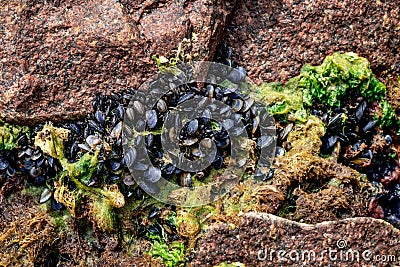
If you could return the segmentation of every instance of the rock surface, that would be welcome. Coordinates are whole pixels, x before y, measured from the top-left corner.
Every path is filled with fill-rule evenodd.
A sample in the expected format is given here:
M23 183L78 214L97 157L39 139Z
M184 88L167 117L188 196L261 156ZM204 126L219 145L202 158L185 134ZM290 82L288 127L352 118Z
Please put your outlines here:
M242 220L239 226L233 227L225 223L217 224L208 229L204 235L198 240L193 257L190 262L189 266L214 266L224 262L240 262L248 266L396 266L400 261L400 230L394 228L389 224L381 220L363 217L319 223L314 225L297 223L271 215L258 213L249 213L242 216ZM280 250L284 252L280 252L281 258L277 255Z
M46 1L36 0L28 1L16 0L14 1L2 1L0 8L0 56L1 60L0 73L0 116L15 122L32 123L46 119L59 119L84 114L91 110L92 97L98 92L125 91L130 88L136 88L156 71L156 66L151 55L173 55L185 38L190 41L183 44L183 52L201 60L210 60L222 35L228 17L233 9L234 1L219 1L217 5L210 1L130 0L102 0Z
M400 7L397 0L382 1L378 0L368 1L336 0L332 1L314 0L285 0L281 1L273 0L263 0L259 1L242 1L235 12L233 20L228 29L226 43L232 45L235 59L238 64L246 68L251 79L256 82L267 81L284 81L299 74L300 69L305 63L320 64L326 56L336 51L355 52L365 57L370 61L374 72L379 75L386 71L393 74L400 74L400 55L398 51L400 43Z

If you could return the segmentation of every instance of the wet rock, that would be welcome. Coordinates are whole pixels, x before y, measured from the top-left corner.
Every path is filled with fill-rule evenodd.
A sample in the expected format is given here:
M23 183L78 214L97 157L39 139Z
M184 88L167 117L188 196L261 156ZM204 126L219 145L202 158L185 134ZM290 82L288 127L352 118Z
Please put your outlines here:
M397 51L400 43L399 29L400 25L400 8L396 0L382 1L367 1L355 2L350 0L340 1L301 1L286 0L282 1L261 0L263 1L241 1L228 28L226 42L233 47L233 57L237 63L245 68L249 77L255 82L268 81L284 81L299 74L300 69L305 63L320 64L326 56L336 51L353 51L368 59L374 72L379 76L386 71L392 74L400 73L400 55Z
M93 0L85 1L18 1L2 2L0 21L0 56L2 60L0 70L0 116L12 121L31 123L48 119L72 118L91 111L90 104L95 93L107 91L122 91L137 87L156 71L156 65L152 59L152 55L172 56L180 45L183 54L202 60L208 60L212 58L235 1L221 1L217 4L211 4L207 1L192 1L183 3L174 1Z
M215 224L209 228L203 236L199 239L195 248L196 253L191 258L188 266L216 266L223 262L240 262L248 266L360 266L367 266L381 255L393 255L392 262L386 261L387 266L396 265L400 252L400 231L382 220L363 217L319 223L314 225L294 222L270 214L254 213L247 213L242 216L241 221L238 225L232 227L232 224L224 223ZM284 255L278 256L280 249Z

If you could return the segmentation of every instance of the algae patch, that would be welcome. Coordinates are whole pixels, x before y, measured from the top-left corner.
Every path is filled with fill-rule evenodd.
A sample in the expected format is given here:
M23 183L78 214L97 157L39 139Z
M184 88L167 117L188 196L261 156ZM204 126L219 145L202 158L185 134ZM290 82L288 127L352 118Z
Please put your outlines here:
M375 116L381 125L385 127L393 125L397 119L391 106L386 100L386 86L375 77L370 67L368 60L352 52L344 53L336 53L326 57L321 65L313 66L306 64L301 70L299 75L290 79L284 84L278 82L264 83L260 86L252 86L253 98L265 104L268 112L275 116L292 121L298 121L305 122L307 117L306 110L311 108L314 105L325 105L329 108L339 107L345 102L358 97L362 97L370 103L377 102L380 107L380 112Z
M346 53L334 53L330 56L326 57L321 65L317 66L313 66L306 64L302 69L300 73L299 86L303 92L303 100L306 106L310 106L316 103L323 103L332 106L340 106L342 99L354 96L361 96L372 102L376 101L380 101L384 99L386 95L386 86L376 78L372 72L368 60L351 52Z
M149 255L156 258L161 258L166 267L183 266L186 260L185 257L185 247L181 242L175 241L167 245L167 243L161 237L157 235L149 234L147 237L153 241L152 248L148 252Z
M25 134L28 138L29 136L29 128L26 126L22 126L14 125L4 122L0 119L0 150L11 150L17 147L17 141L20 135Z
M68 137L68 130L60 128L54 127L49 123L43 127L42 131L38 132L35 138L35 145L41 148L43 152L59 160L63 169L58 175L54 184L54 198L59 202L66 206L73 216L76 216L78 212L82 214L88 213L89 219L93 222L95 227L99 227L101 230L110 231L114 229L115 223L113 208L120 208L124 206L125 202L124 197L120 192L117 185L104 186L103 188L90 187L86 185L92 176L98 164L98 151L85 153L76 163L69 163L64 154L64 142ZM74 184L75 189L70 189L69 182Z

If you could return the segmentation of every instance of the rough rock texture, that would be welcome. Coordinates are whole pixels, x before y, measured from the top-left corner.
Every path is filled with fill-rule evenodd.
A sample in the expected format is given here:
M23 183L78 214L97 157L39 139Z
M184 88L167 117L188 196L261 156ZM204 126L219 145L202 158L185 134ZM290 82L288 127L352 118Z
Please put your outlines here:
M228 17L233 9L234 1L218 1L218 4L207 0L194 1L146 0L71 0L65 1L14 0L0 2L0 116L12 121L32 123L44 119L58 119L86 113L91 109L91 100L95 93L109 91L123 91L129 88L136 88L151 75L155 73L156 67L151 55L172 55L186 37L189 41L183 47L183 52L202 60L208 60L212 58L217 44L221 38Z
M331 1L315 0L264 0L241 1L238 8L235 12L233 21L228 28L226 42L233 46L233 50L236 61L247 69L249 75L255 82L268 81L284 81L298 74L300 69L305 63L320 64L325 57L335 51L353 51L365 57L370 61L374 72L380 74L385 71L396 74L400 73L400 56L398 52L400 44L400 6L397 0L370 0L366 1L338 0Z
M314 225L297 223L271 215L263 214L249 213L242 216L242 222L234 229L227 224L217 224L208 229L198 242L195 248L196 252L190 262L189 266L214 266L224 262L240 262L248 266L398 266L400 259L400 231L382 220L362 217L321 223ZM281 257L277 257L279 249L285 252L280 252ZM386 262L382 261L386 255Z

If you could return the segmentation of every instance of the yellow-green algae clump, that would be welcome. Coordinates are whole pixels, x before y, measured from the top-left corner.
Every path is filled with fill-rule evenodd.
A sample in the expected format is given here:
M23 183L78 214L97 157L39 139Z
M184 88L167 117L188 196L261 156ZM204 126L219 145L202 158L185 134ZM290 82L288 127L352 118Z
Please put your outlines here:
M29 128L26 126L22 126L14 125L4 122L0 119L0 150L9 150L13 149L17 147L17 140L20 134L25 134L29 137Z
M50 124L48 124L43 127L42 131L38 132L35 138L35 146L40 147L43 152L59 160L63 169L58 175L54 184L54 198L61 203L66 206L73 216L76 216L76 213L88 209L89 217L96 227L104 231L110 231L114 229L115 220L113 208L120 208L124 206L125 202L123 195L120 193L117 185L111 185L101 188L89 187L84 184L88 182L97 166L98 162L98 151L85 153L76 163L69 163L64 154L64 141L67 140L69 131L65 129L55 127ZM76 189L70 190L65 182L69 179L76 185ZM78 206L82 203L85 207Z

